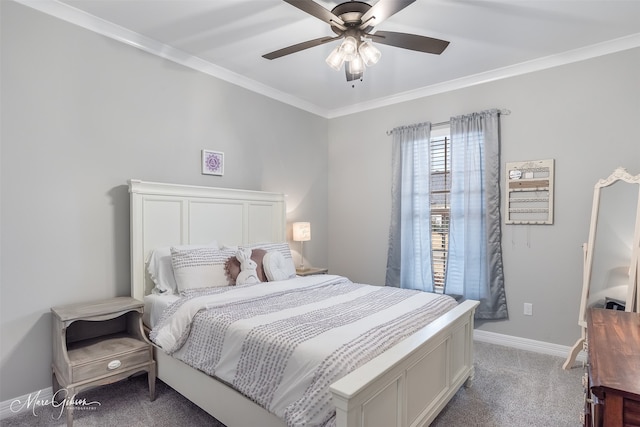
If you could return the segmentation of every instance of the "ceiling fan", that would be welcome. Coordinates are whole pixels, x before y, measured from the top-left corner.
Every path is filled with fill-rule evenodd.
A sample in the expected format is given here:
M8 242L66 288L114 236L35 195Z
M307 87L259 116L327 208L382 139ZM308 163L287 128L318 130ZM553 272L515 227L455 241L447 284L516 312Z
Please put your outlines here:
M417 0L380 0L373 5L360 1L349 1L339 4L330 11L311 0L283 0L286 2L311 15L329 24L337 37L323 37L292 45L263 55L264 58L271 60L340 39L345 39L342 43L334 49L326 60L329 66L339 71L342 66L346 61L345 69L347 81L357 80L363 77L365 66L375 65L382 54L370 41L397 47L432 54L441 54L449 44L449 41L411 34L386 31L374 31L374 27L391 16L407 7Z

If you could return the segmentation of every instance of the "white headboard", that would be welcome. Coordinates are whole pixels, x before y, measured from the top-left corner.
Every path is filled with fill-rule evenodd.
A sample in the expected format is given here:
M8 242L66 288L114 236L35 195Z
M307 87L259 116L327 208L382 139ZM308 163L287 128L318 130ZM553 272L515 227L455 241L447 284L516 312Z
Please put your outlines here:
M157 247L191 244L205 244L215 240L222 245L236 245L263 242L285 242L286 207L283 194L254 191L148 182L131 179L129 183L130 200L131 272L131 296L140 300L149 293L154 286L146 270L146 262L151 250Z

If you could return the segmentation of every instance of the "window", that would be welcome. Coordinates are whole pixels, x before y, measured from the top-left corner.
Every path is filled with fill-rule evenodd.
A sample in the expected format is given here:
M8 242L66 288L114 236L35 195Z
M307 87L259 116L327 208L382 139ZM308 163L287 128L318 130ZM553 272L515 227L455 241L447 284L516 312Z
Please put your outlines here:
M439 131L433 131L430 143L431 178L430 185L430 197L432 252L432 268L434 279L434 286L437 292L444 290L449 234L450 204L451 174L450 169L451 165L450 158L450 145L449 128Z

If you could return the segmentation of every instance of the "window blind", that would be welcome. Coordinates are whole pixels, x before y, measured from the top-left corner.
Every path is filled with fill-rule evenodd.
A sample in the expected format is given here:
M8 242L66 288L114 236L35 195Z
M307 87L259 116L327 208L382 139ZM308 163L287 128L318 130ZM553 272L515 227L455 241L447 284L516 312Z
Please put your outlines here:
M431 158L430 172L431 170L430 191L432 242L432 264L434 279L434 286L440 289L444 288L449 237L450 199L451 180L450 167L450 137L440 137L430 140Z

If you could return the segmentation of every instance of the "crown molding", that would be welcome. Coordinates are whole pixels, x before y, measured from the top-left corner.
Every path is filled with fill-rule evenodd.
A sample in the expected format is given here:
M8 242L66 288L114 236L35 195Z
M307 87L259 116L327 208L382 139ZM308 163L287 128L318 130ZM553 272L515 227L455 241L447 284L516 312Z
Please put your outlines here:
M327 109L283 92L179 50L137 33L55 0L13 0L19 3L94 32L140 49L144 51L209 75L316 115L329 119L335 118L417 99L546 69L634 48L640 47L640 33L634 34L609 41L485 72L448 81L342 108Z
M626 50L640 47L640 32L631 35L608 41L525 62L432 85L363 103L357 104L344 108L331 110L327 118L333 118L348 115L434 95L499 80L556 67L593 58Z

